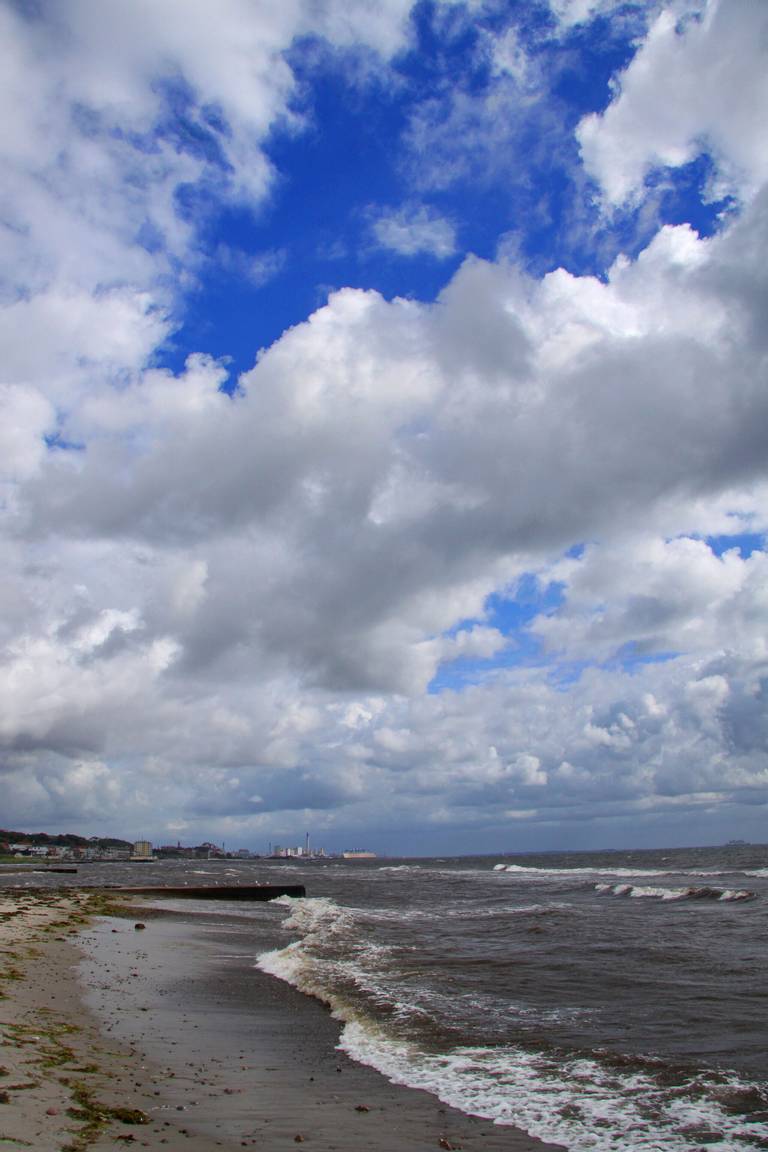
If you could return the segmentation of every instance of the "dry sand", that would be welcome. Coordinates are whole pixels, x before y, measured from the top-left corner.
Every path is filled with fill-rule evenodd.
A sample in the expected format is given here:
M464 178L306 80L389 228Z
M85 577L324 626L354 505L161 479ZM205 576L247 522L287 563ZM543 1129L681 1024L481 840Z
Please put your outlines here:
M98 898L91 894L57 890L38 891L6 889L0 892L0 1147L38 1152L104 1152L134 1146L165 1150L183 1147L190 1152L236 1147L181 1135L176 1124L170 1132L143 1110L154 1101L151 1071L130 1048L108 1042L84 1005L77 972L83 956L77 940L90 911L98 909ZM149 1123L124 1123L120 1115Z
M226 1152L248 1146L279 1152L302 1143L319 1152L422 1152L443 1147L475 1152L541 1152L552 1148L518 1131L449 1109L428 1093L392 1085L376 1071L353 1062L335 1048L340 1028L323 1006L257 970L237 924L223 925L220 917L156 916L142 910L143 931L134 928L134 919L97 918L86 928L82 918L99 911L99 896L73 892L6 892L0 894L0 1035L3 1045L0 1057L0 1146L52 1152L144 1147L159 1152ZM126 1125L112 1111L120 1108L141 1111L147 1123Z

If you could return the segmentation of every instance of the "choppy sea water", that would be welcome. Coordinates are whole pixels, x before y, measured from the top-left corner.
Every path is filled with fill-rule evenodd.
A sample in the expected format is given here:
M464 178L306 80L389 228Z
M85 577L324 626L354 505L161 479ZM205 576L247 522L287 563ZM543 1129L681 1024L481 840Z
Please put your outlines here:
M221 905L221 913L252 921L254 961L259 968L326 1002L343 1024L340 1045L351 1057L376 1068L396 1082L428 1089L446 1103L582 1152L768 1149L768 845L719 848L402 861L205 863L139 866L147 883L302 882L308 890L306 900L281 899L266 905ZM127 882L116 865L97 879ZM182 902L191 915L197 902Z
M398 862L296 868L313 896L304 901L281 900L286 945L259 956L259 967L328 1002L344 1025L340 1046L398 1082L429 1089L445 1102L578 1150L768 1149L768 992L768 848L743 848Z

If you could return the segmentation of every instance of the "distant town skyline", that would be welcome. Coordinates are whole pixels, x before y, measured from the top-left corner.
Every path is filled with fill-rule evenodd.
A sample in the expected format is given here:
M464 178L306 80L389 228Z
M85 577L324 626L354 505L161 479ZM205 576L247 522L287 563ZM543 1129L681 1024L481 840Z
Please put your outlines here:
M162 860L166 858L209 859L250 859L254 860L299 859L372 858L391 859L429 857L429 853L399 853L360 847L328 850L323 847L307 848L306 844L285 846L269 842L266 849L240 847L236 849L204 840L197 844L161 844L142 839L134 840L93 836L87 838L71 833L11 832L0 829L0 855L68 857L74 858L127 860L138 855ZM586 851L653 851L635 843L618 846L603 845L592 849L566 849L562 847L476 851L453 854L461 856L529 855ZM747 845L751 842L739 838L725 842L730 845ZM703 847L707 845L668 845L669 848ZM76 844L60 844L65 838L81 841Z
M1 3L0 335L0 820L10 826L113 834L128 827L155 843L218 841L253 850L312 839L334 852L359 845L392 855L692 845L768 837L768 393L765 350L768 204L768 5L762 0L381 0L299 0L285 5L197 0Z

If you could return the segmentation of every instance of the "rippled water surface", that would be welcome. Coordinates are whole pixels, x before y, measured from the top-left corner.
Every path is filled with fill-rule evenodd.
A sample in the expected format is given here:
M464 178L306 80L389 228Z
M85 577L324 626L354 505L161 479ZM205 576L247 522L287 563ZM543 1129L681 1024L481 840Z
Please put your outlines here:
M146 883L302 882L307 887L307 900L282 899L269 905L226 905L226 910L253 921L254 960L262 969L327 1002L344 1023L341 1044L351 1055L398 1081L427 1088L447 1102L579 1150L657 1149L674 1151L768 1148L767 1068L768 846L435 860L301 863L261 862L144 865L139 870ZM94 866L94 882L135 880L135 866Z

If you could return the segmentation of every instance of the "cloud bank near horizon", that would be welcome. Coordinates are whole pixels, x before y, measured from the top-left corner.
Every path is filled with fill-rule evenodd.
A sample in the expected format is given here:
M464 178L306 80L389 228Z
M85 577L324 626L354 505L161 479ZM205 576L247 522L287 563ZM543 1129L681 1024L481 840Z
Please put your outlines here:
M648 843L760 834L768 798L766 522L768 518L766 330L768 219L765 52L768 14L762 4L565 5L542 6L535 27L515 8L502 29L480 9L445 3L429 8L430 30L444 48L469 54L484 85L464 83L437 52L426 97L405 65L424 56L410 3L287 3L279 11L228 0L212 24L204 4L77 3L67 7L3 5L2 298L0 774L4 825L234 839L251 846L312 832L335 848L350 834L394 851L603 844L617 836ZM320 87L332 81L366 101L399 100L399 152L380 176L381 198L348 205L371 266L352 262L349 237L316 235L339 269L333 286L262 348L255 311L239 320L251 365L237 374L203 335L183 330L185 312L220 271L251 286L253 308L267 313L298 258L291 228L279 228L279 203L293 180L311 206L317 171L290 166L290 151L324 139ZM568 204L558 219L500 217L492 253L471 251L466 180L520 208L528 130L567 157ZM607 29L625 38L597 109L563 95L566 72ZM701 181L666 219L662 191L682 186L696 168ZM566 255L542 268L532 241L542 227ZM415 263L441 278L434 292L408 290ZM592 227L591 268L571 257ZM263 220L270 244L257 248L246 220ZM217 233L224 218L241 222L235 238Z

